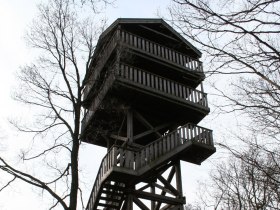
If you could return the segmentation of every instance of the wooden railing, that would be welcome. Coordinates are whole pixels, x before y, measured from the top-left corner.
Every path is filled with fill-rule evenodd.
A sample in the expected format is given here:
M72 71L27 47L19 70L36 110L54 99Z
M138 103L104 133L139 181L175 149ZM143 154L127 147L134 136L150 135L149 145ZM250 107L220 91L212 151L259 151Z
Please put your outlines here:
M102 48L98 53L95 59L97 63L94 67L94 70L91 69L92 72L88 80L88 82L84 90L83 95L84 99L87 98L88 95L95 82L99 76L101 71L103 68L114 49L116 47L118 38L117 34L117 30L112 36L110 39Z
M121 42L125 43L132 47L134 47L152 55L162 58L182 67L186 68L186 69L201 73L203 73L203 69L202 62L199 61L179 52L149 40L143 38L134 34L121 30L123 31L120 31Z
M208 107L207 96L207 94L198 90L194 89L182 84L165 78L151 73L134 67L122 64L120 64L119 69L119 71L115 74L120 77L138 84L169 95L197 104L198 104L204 107Z
M105 180L108 173L112 167L118 167L125 168L132 171L137 171L142 168L148 165L151 165L151 162L163 156L182 145L190 141L196 142L210 146L214 146L213 141L212 134L212 130L207 129L196 125L191 124L187 124L181 127L176 130L149 144L144 147L139 151L131 150L117 146L113 146L102 160L92 191L90 197L86 210L92 210L100 189L101 184Z
M102 161L94 184L93 187L90 197L90 198L87 205L86 210L92 210L95 202L98 195L99 190L101 185L104 180L103 179L104 177L107 173L115 164L115 157L116 147L112 147L105 156Z
M83 132L87 124L90 120L93 115L101 103L106 94L109 90L115 79L115 74L110 74L106 79L106 80L103 84L98 92L97 96L94 99L91 103L90 107L89 108L85 114L83 120L82 118L81 129L81 133Z
M150 55L170 62L182 68L182 67L188 70L200 73L203 73L203 67L201 62L186 55L166 47L159 44L123 30L117 30L110 39L96 54L98 53L98 56L94 59L98 63L94 66L94 70L92 73L84 90L84 98L86 98L98 76L99 76L100 72L104 66L118 42L128 45L128 47L131 47L149 54Z

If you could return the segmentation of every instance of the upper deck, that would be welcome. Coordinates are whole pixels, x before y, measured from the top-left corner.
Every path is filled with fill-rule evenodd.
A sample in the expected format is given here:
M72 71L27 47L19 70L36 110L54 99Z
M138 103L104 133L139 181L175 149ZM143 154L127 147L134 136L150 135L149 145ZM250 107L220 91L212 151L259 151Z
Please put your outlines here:
M84 91L84 99L87 99L95 82L106 64L111 61L126 59L126 63L130 58L129 62L134 64L141 63L140 67L145 68L150 67L150 71L153 71L153 66L162 65L161 72L166 77L174 77L175 80L181 80L188 83L189 86L196 87L204 78L202 62L192 55L186 54L189 51L185 51L178 47L179 44L173 46L164 44L159 41L150 40L120 28L116 28L100 40L95 53L91 67L93 69L88 81L88 83ZM124 53L124 56L119 56ZM129 51L130 56L127 55Z

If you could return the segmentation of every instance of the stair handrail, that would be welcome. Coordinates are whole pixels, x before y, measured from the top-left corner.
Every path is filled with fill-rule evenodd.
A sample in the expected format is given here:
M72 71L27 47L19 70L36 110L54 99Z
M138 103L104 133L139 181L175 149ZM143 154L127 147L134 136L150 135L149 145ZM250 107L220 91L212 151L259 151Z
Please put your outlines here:
M109 150L102 160L98 171L97 174L97 176L94 183L92 190L90 194L89 200L87 205L86 210L90 210L93 204L94 204L93 202L98 194L98 191L101 184L103 180L102 181L103 176L107 173L112 166L112 164L110 168L109 167L107 167L111 165L107 165L107 166L105 169L104 166L107 161L106 161L111 154L114 153L115 147L117 147L113 145ZM106 171L104 170L107 169Z

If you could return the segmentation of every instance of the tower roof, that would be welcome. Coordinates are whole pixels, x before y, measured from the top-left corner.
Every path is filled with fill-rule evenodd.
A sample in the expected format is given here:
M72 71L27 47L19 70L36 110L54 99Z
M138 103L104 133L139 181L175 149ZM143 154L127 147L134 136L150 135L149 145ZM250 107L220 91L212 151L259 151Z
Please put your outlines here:
M187 49L193 51L193 52L197 57L201 57L201 52L189 42L181 35L162 19L158 18L119 18L110 25L100 36L98 45L103 44L102 43L104 38L113 31L115 31L118 26L122 26L122 25L130 27L137 26L139 26L139 29L152 31L161 35L169 38L175 40L184 44Z

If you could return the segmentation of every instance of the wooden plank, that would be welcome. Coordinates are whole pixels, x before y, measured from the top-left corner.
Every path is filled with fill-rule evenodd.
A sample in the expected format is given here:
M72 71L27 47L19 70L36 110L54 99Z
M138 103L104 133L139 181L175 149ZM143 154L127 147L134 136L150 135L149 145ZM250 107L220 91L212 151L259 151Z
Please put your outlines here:
M161 46L159 45L157 45L158 49L157 50L159 58L160 56L161 58Z
M136 82L138 82L137 77L138 79L137 74L137 69L133 68L133 73L134 77L133 81Z
M161 156L163 152L163 148L162 141L159 141L158 144L158 156Z
M159 142L155 142L154 149L154 155L155 159L158 158L159 154L158 155L158 150L159 144L158 146Z
M142 84L145 85L146 85L146 72L144 71L142 71L143 80Z
M166 137L167 136L163 137L162 142L162 154L165 154L166 152Z
M167 93L171 94L171 86L170 88L171 85L169 80L167 80Z
M150 158L149 160L150 162L154 160L154 144L150 144L149 148L149 152Z
M145 41L144 39L141 39L141 43L142 41L141 45L141 49L145 51L146 50L146 46Z
M148 52L150 52L149 42L146 40L145 39L146 46L145 50Z
M154 82L155 79L153 74L151 74L151 87L154 88L155 86L155 80Z
M162 90L162 79L163 78L159 77L159 90L163 91Z
M145 158L147 163L149 163L150 162L150 158L149 147L146 147L145 150Z
M171 84L171 94L174 95L175 95L174 84L174 82L170 82Z
M138 80L139 84L142 84L142 71L138 70Z
M149 52L153 54L153 43L150 42L149 44L150 46L149 50L151 50Z
M141 166L142 168L145 164L146 166L145 154L145 150L141 150Z
M173 84L175 85L174 90L175 88L175 96L179 97L177 96L179 96L178 91L178 84L177 83Z
M137 45L137 37L135 36L133 36L133 47L134 45L137 49L138 46Z
M153 44L154 49L154 53L157 57L158 54L157 49L157 44Z
M133 80L133 68L131 67L129 67L129 78L132 82Z
M150 73L146 73L146 82L147 80L146 86L150 87L151 85L150 86L151 74Z
M170 144L170 149L173 149L174 147L174 142L175 140L174 135L176 134L174 131L172 134L171 132L170 141L171 139Z
M133 37L130 33L129 36L129 45L133 46Z
M138 41L137 47L140 49L143 49L141 45L142 41L143 40L139 37L137 37L137 41Z
M163 47L161 47L161 57L164 58L165 58L165 51Z
M166 86L167 80L165 78L163 81L163 90L166 94L167 92L167 84Z
M166 141L167 139L166 146L167 144L166 149L167 151L166 152L170 151L171 147L171 135L170 134L166 136Z

